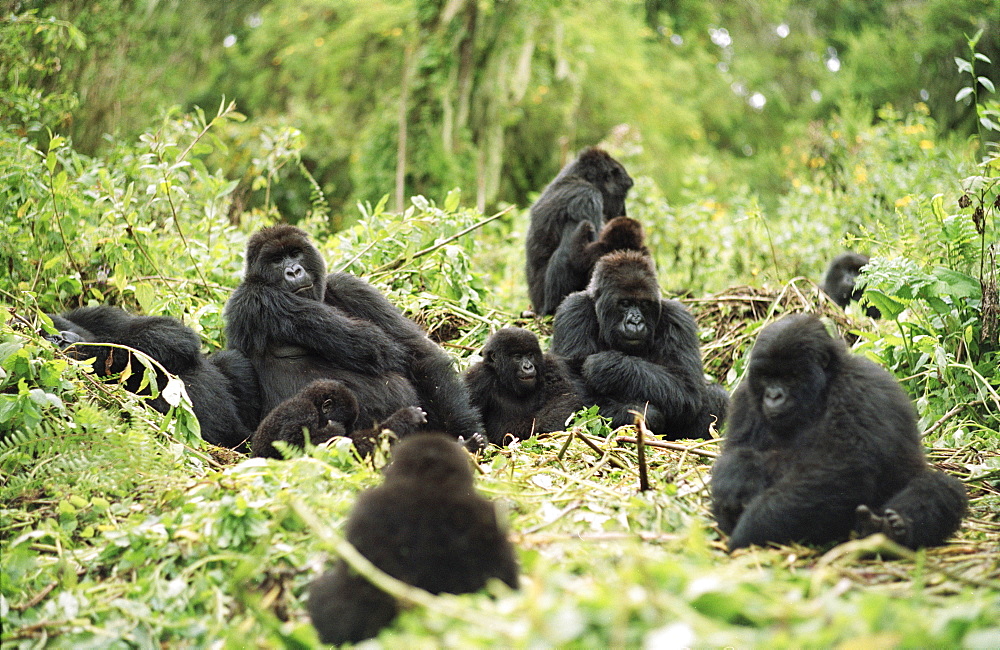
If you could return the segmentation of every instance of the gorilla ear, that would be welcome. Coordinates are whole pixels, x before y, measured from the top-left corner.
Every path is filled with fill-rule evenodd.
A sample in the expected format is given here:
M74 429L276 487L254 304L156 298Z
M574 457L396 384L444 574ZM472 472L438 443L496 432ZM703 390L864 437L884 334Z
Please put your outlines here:
M495 351L491 350L484 353L484 362L488 364L495 364Z

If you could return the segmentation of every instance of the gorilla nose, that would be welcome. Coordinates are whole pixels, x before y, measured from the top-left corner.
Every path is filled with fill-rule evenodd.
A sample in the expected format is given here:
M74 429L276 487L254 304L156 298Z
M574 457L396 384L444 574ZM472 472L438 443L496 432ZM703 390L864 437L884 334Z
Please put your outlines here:
M786 395L785 389L781 387L767 387L764 392L764 406L769 409L773 409L778 407L785 401Z
M292 281L302 279L305 274L304 268L298 264L292 264L294 265L287 266L284 273L286 280Z

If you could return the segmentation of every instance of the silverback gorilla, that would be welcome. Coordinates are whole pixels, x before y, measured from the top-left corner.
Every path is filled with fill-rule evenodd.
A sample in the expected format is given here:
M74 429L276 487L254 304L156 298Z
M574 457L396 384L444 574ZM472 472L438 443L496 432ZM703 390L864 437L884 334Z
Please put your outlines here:
M546 188L531 209L531 219L526 240L526 273L533 308L538 315L554 314L565 295L585 288L595 263L600 256L612 250L623 249L644 250L642 229L639 223L626 217L625 199L633 181L622 165L600 148L588 148L564 168Z
M240 449L249 438L259 418L256 376L248 360L237 351L222 351L206 358L201 354L199 337L193 330L174 318L131 314L116 307L102 305L75 309L62 315L49 315L60 334L48 338L67 350L67 354L79 359L95 358L94 372L101 377L121 374L131 363L131 373L124 383L126 389L134 393L149 393L142 388L143 368L128 351L95 343L108 343L126 346L142 352L159 362L166 370L182 379L200 425L203 439L212 444ZM165 413L170 407L161 395L148 401L155 410ZM166 385L166 376L157 371L156 384L161 391Z
M820 320L809 314L790 315L766 327L759 335L751 354L747 373L734 396L723 449L711 472L712 509L721 530L729 535L729 550L756 544L801 542L820 543L846 540L853 528L863 535L880 532L910 548L940 544L957 529L968 505L965 489L959 480L929 467L922 448L914 408L896 380L884 369L861 357L849 354L843 342L830 336Z
M388 575L432 593L468 593L480 590L490 578L498 578L515 590L518 586L518 566L513 547L499 526L493 504L475 493L468 455L457 443L439 434L425 433L411 436L394 445L384 484L360 495L347 523L346 539L364 556ZM309 587L308 611L323 643L357 642L375 636L397 616L398 606L393 598L351 571L343 561L313 582Z
M345 273L326 274L324 261L304 231L288 224L262 229L252 236L247 246L244 279L228 301L225 309L227 345L244 353L258 370L263 415L316 379L339 379L355 396L359 405L358 426L367 428L407 406L419 406L427 413L428 427L477 443L483 443L480 419L469 403L467 392L447 355L369 283Z
M537 337L531 331L514 327L505 327L492 335L485 344L483 351L483 361L471 367L464 375L473 405L478 409L483 419L487 437L494 444L503 445L509 434L514 439L526 439L532 434L563 430L568 417L583 407L582 400L576 392L561 361L551 354L542 354Z
M399 409L385 421L368 430L355 427L360 407L354 395L342 382L334 380L315 380L296 395L286 400L273 409L259 425L250 442L251 452L255 457L282 458L281 454L271 443L280 440L301 448L305 443L305 433L308 432L310 443L316 445L338 436L350 438L361 456L366 456L371 452L382 429L390 429L399 439L409 435L426 422L426 414L418 407L410 406Z
M845 252L835 257L831 262L825 274L821 287L837 305L844 309L853 301L859 301L863 294L863 290L854 288L861 269L870 262L870 258L862 254L851 252ZM881 318L881 313L875 306L868 306L865 313L872 318Z
M671 439L707 437L713 419L721 426L729 398L722 387L705 384L696 324L690 313L678 301L661 299L653 264L649 256L633 251L618 251L607 254L598 261L588 289L567 296L555 316L551 352L566 360L586 404L597 404L602 415L611 418L614 427L633 423L634 417L629 411L645 413L646 426L655 433Z

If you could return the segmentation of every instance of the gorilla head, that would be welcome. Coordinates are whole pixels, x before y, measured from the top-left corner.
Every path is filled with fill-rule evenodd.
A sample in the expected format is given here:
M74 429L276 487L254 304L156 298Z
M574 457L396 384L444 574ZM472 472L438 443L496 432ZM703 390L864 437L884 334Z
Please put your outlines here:
M596 265L589 289L593 296L600 328L600 338L611 349L640 355L652 341L661 313L661 303L654 265L650 257L637 251L616 251L601 258Z
M793 314L769 325L760 334L752 350L746 378L753 404L759 408L763 420L767 422L772 432L779 435L791 435L824 411L827 384L831 375L835 374L844 351L840 341L831 337L820 320L808 314Z
M483 362L505 389L516 395L527 395L539 386L539 373L542 367L542 353L536 336L530 331L515 327L505 327L492 335L483 350Z
M316 380L307 386L299 393L299 397L307 401L315 408L318 430L333 428L336 432L330 431L330 438L334 435L347 435L352 432L359 413L359 406L355 395L342 382L335 380ZM317 440L312 440L315 445Z
M250 238L247 247L245 281L284 289L297 295L321 301L325 291L326 272L324 260L309 242L307 234L300 229L289 225L280 225L261 229Z
M863 290L855 286L861 270L870 262L870 258L865 255L853 252L846 252L839 255L832 260L822 282L821 287L839 307L846 309L851 301L859 301L863 295ZM881 318L881 313L876 307L869 305L866 309L866 314L872 318Z
M620 216L626 216L625 199L629 190L635 183L622 165L603 150L595 147L591 147L584 150L577 159L565 167L559 176L575 175L590 183L600 191L603 199L603 211L605 220Z
M430 432L411 435L398 443L392 450L392 461L385 470L386 485L395 486L412 480L443 494L449 493L457 495L472 492L474 478L470 465L470 457L466 450L452 438L439 433Z

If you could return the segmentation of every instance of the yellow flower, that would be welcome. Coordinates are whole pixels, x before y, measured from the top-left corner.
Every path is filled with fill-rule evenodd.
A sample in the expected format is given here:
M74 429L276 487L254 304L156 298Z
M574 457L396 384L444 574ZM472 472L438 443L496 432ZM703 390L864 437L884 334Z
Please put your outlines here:
M904 134L909 135L924 133L926 132L926 127L922 124L919 123L917 124L908 125L904 127Z
M920 149L928 150L933 149L935 146L934 142L930 140L924 139L919 142Z
M824 167L826 163L824 158L817 156L810 159L808 164L810 168L817 168Z
M868 179L867 172L864 166L857 164L854 168L854 178L856 182L860 184L865 183Z
M896 200L895 203L895 207L900 208L904 207L910 204L913 200L912 196L908 195L903 197Z

